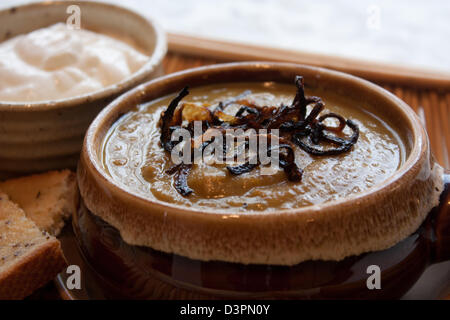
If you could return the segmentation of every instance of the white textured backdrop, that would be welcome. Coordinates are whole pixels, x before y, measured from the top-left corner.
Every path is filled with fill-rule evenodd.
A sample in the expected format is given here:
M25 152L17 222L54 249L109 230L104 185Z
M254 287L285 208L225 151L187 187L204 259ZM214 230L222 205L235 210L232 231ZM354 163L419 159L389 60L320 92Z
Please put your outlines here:
M156 18L169 31L256 44L343 56L426 68L450 72L450 1L446 0L362 0L358 1L342 0L205 0L101 0L131 7ZM0 0L0 7L10 6L30 1L16 0Z

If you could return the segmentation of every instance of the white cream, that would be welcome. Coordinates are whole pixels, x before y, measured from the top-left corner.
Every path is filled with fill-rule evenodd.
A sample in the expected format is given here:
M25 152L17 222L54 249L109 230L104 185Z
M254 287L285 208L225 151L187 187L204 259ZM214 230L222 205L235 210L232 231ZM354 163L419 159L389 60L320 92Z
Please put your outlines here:
M120 82L138 70L148 61L148 57L126 43L104 35L85 30L71 30L61 23L47 28L37 30L28 34L16 37L0 44L0 101L11 102L35 102L47 100L57 100L91 93Z

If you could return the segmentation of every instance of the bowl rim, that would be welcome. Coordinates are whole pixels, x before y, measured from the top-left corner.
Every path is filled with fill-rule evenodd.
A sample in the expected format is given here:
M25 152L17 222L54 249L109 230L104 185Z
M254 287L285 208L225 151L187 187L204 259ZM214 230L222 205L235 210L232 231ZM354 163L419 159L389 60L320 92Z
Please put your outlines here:
M83 103L106 99L111 96L117 95L125 90L131 89L143 81L146 77L157 69L162 63L168 49L166 34L158 22L152 17L142 15L136 11L119 5L96 1L86 0L52 0L48 1L35 1L20 5L8 7L0 10L0 16L10 14L17 14L24 10L31 10L54 5L59 6L63 5L68 7L72 4L77 4L125 12L127 16L133 16L133 19L142 20L155 34L155 46L146 63L138 70L119 82L111 85L100 90L72 97L52 100L44 100L35 102L13 101L0 101L0 110L5 111L45 111L57 109L74 107Z
M101 111L92 123L87 131L83 145L81 157L89 161L86 165L93 174L103 182L105 189L114 190L125 195L129 198L142 204L166 212L170 212L174 214L183 214L187 212L210 219L225 219L230 218L251 219L262 216L271 216L285 214L298 214L324 210L342 205L358 205L362 199L374 198L380 192L388 188L392 188L411 170L416 166L425 153L429 153L428 137L415 112L403 101L388 91L375 84L361 78L341 72L323 68L291 63L267 62L256 62L239 62L219 64L194 68L167 75L145 83L117 98ZM101 159L96 159L94 148L98 147L95 143L97 135L103 130L103 126L108 125L106 120L116 113L127 101L140 96L143 91L151 90L152 86L163 83L168 83L173 80L180 79L187 75L201 76L210 72L215 72L225 69L234 69L250 68L254 70L261 69L302 69L321 74L325 74L349 80L381 95L392 102L403 114L409 123L412 138L412 147L404 162L391 177L362 192L327 202L296 208L268 211L252 211L244 215L239 212L235 213L218 209L189 207L173 204L155 199L146 198L123 187L108 174L101 163ZM104 139L99 142L103 145Z

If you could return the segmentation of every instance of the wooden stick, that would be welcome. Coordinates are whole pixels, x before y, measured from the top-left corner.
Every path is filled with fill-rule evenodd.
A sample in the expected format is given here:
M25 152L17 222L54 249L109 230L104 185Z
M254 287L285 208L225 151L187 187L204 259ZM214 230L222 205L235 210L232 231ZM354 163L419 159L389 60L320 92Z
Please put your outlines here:
M408 85L410 87L425 87L445 89L450 89L450 73L444 73L436 72L414 68L409 68L381 63L366 61L335 56L280 49L223 41L206 39L192 36L170 33L168 35L169 45L169 49L173 52L199 57L211 58L226 61L243 61L256 60L298 63L329 68L350 73L361 77L375 81L386 82Z

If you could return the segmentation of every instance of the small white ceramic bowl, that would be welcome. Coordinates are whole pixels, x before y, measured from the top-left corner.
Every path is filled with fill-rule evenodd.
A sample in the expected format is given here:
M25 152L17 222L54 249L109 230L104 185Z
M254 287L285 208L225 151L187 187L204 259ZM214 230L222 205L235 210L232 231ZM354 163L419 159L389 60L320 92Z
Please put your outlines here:
M121 94L138 85L163 74L162 62L167 50L167 41L164 33L157 24L135 12L113 5L89 1L46 1L11 8L0 11L0 42L18 35L23 34L61 22L66 22L69 16L66 9L71 5L78 5L81 10L81 27L90 30L102 33L114 34L120 37L131 38L149 57L149 61L138 71L121 82L99 91L75 97L59 100L34 103L22 103L0 102L0 177L11 176L54 169L74 168L78 160L85 132L91 122L102 109Z

